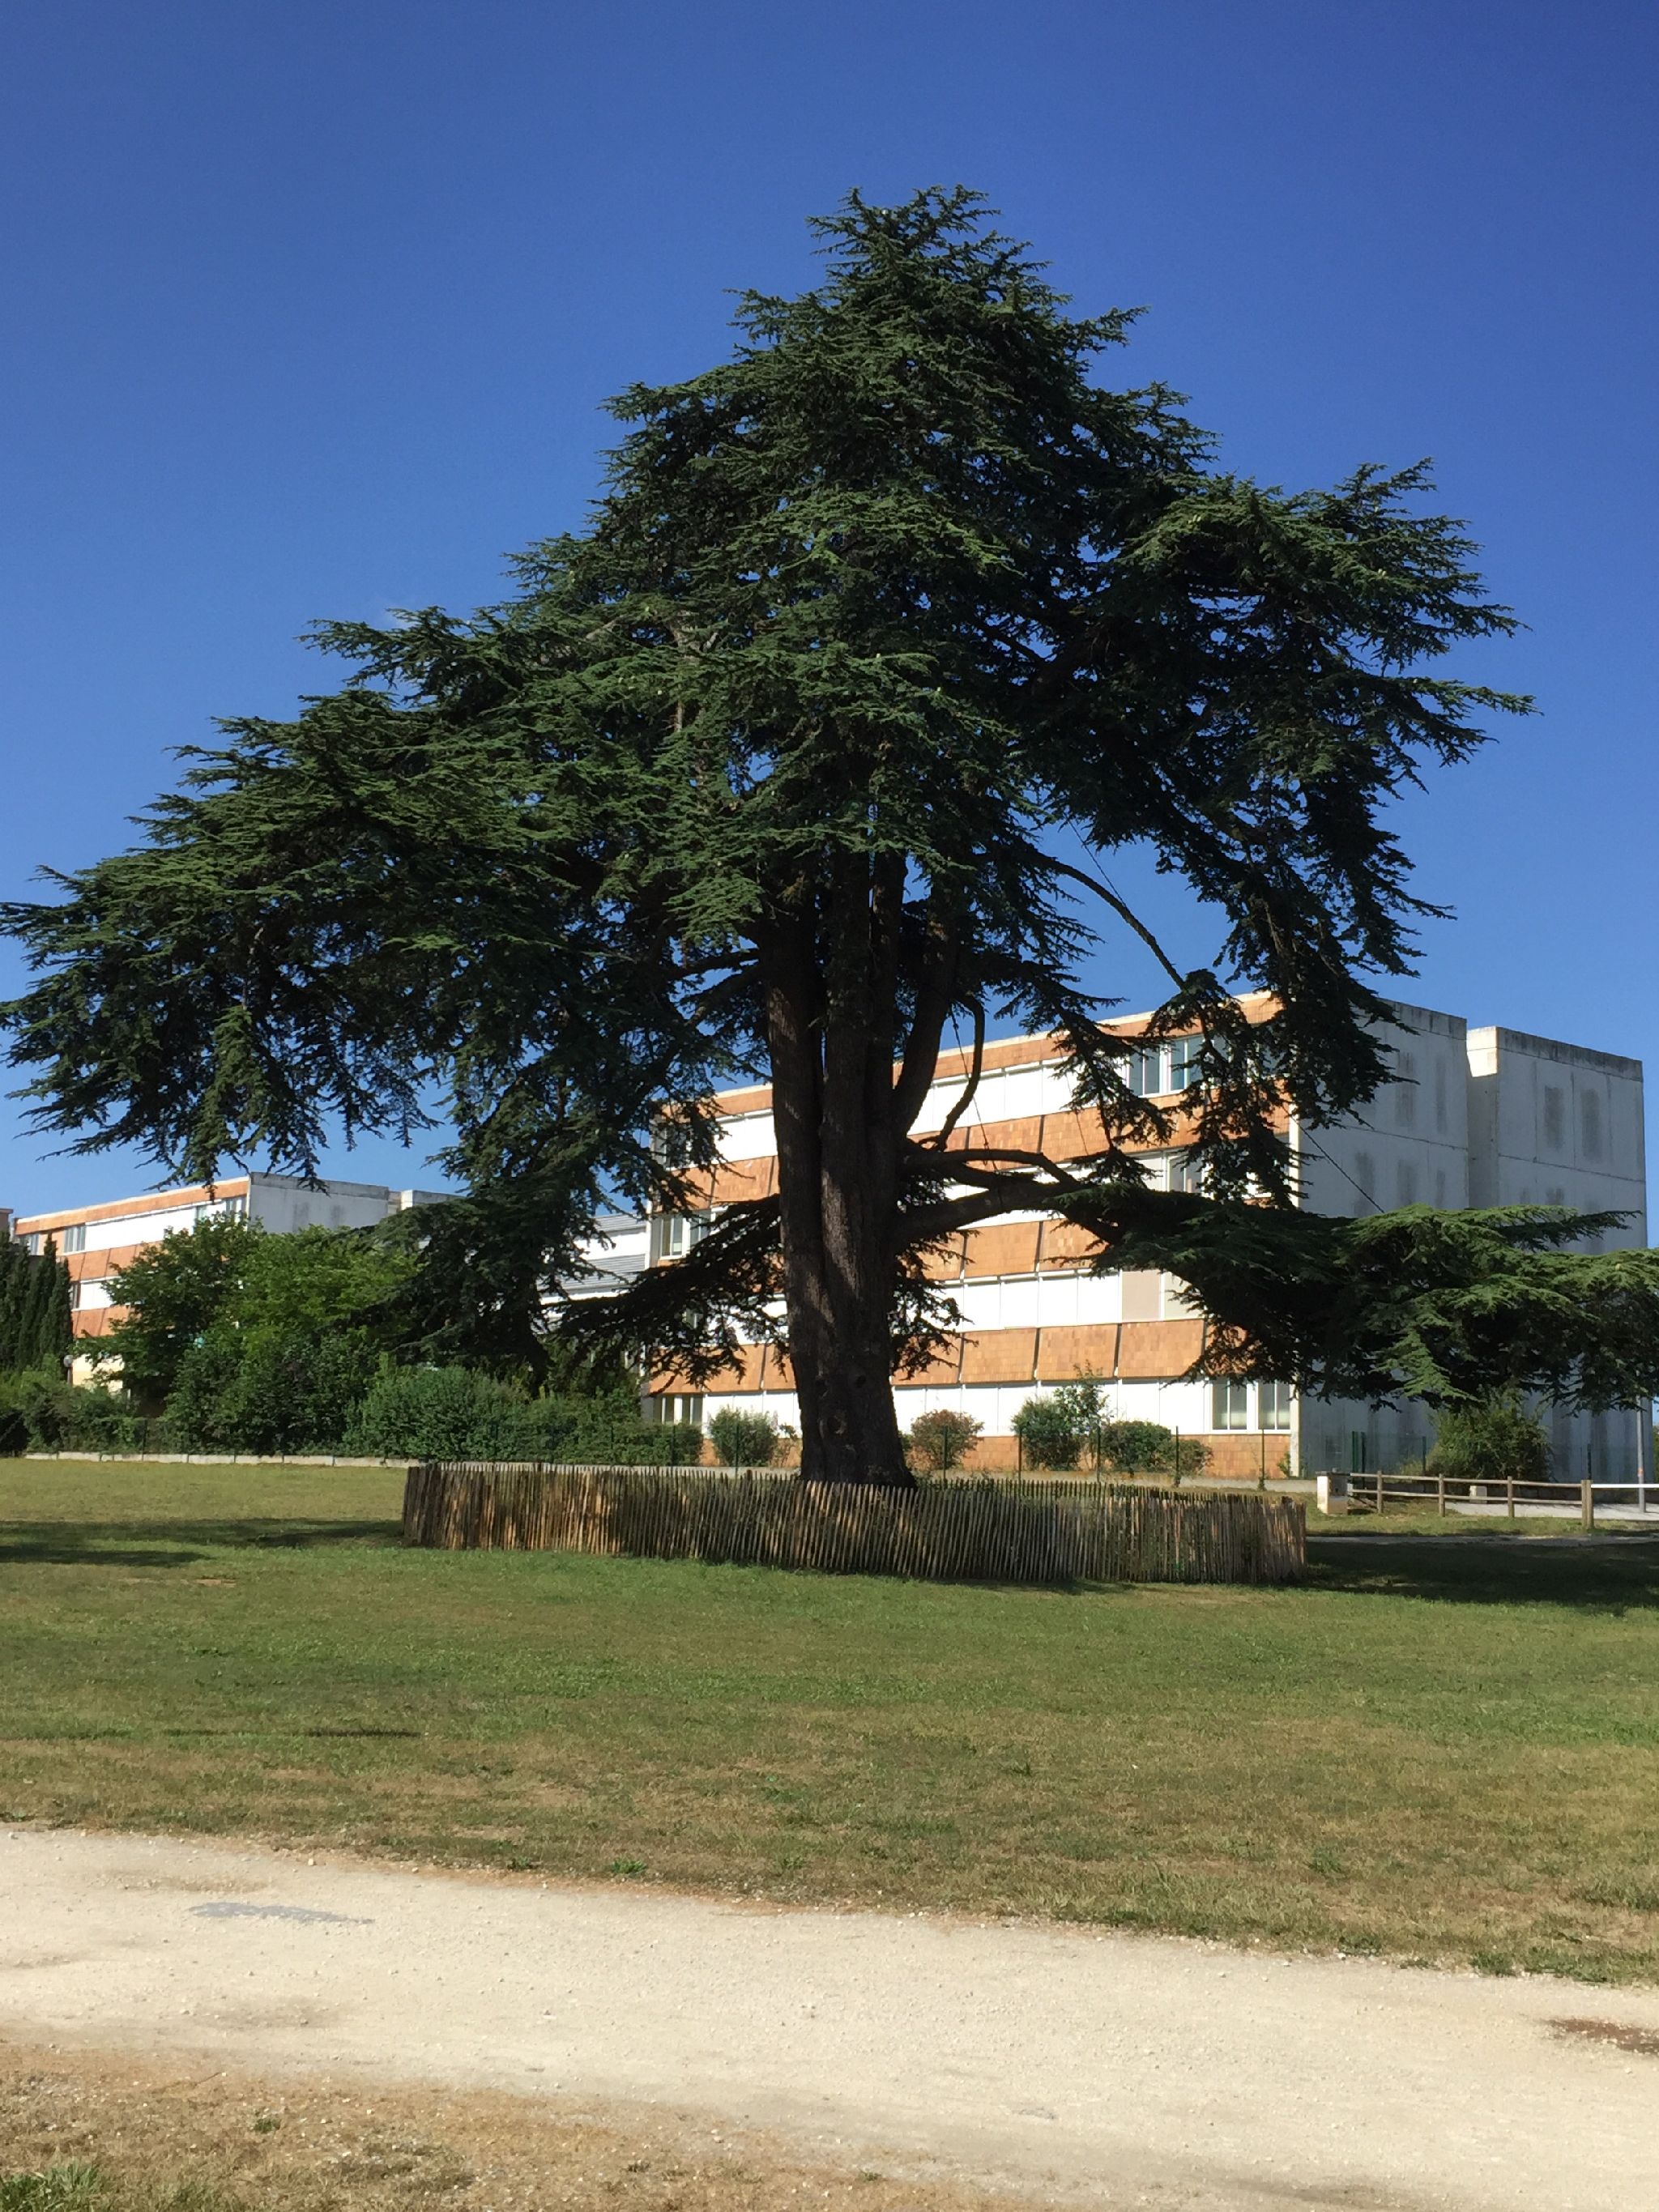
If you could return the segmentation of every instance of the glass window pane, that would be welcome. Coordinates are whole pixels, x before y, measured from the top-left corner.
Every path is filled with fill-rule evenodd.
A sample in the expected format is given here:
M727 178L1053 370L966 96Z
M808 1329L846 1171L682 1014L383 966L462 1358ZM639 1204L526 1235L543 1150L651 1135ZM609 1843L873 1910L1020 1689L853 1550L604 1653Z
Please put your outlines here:
M1218 1382L1212 1387L1212 1426L1218 1431L1243 1430L1248 1426L1248 1386L1239 1382Z
M1200 1060L1204 1042L1201 1036L1176 1038L1169 1046L1170 1064L1168 1086L1170 1091L1180 1091L1197 1081L1200 1074Z
M1258 1423L1262 1431L1287 1432L1291 1425L1291 1386L1286 1382L1273 1382L1258 1385Z

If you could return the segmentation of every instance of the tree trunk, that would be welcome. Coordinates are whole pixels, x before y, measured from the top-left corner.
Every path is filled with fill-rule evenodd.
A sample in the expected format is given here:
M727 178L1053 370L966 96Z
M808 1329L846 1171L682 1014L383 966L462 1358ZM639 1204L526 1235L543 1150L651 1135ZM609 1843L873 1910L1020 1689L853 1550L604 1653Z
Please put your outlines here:
M803 1480L912 1486L891 1393L891 1305L896 1282L896 1150L892 1130L890 1045L856 1006L826 1010L826 994L805 921L784 914L769 947L768 1024L771 1054L786 1315L801 1419Z
M819 1328L813 1299L799 1316L794 1300L789 1302L791 1357L800 1407L802 1480L914 1486L915 1478L908 1467L893 1400L890 1372L890 1343L884 1313L876 1331Z

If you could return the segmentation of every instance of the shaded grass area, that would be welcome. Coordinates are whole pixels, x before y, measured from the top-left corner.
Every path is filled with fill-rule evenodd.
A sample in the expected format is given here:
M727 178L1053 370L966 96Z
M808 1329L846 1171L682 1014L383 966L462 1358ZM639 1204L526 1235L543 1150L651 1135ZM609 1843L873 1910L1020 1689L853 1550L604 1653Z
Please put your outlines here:
M1071 1593L927 1585L554 1554L404 1553L397 1543L398 1474L365 1470L83 1467L0 1465L0 1814L16 1819L251 1836L453 1863L823 1900L1005 1913L1616 1978L1659 1979L1659 1546L1645 1537L1539 1543L1478 1532L1315 1535L1303 1589L1097 1589Z
M967 2212L992 2203L976 2192L857 2169L808 2164L764 2142L641 2114L632 2125L557 2116L544 2104L501 2096L376 2090L372 2094L234 2079L216 2072L199 2081L123 2063L0 2049L0 2212L492 2212L507 2205L570 2207L580 2212L783 2212L809 2201L830 2212Z

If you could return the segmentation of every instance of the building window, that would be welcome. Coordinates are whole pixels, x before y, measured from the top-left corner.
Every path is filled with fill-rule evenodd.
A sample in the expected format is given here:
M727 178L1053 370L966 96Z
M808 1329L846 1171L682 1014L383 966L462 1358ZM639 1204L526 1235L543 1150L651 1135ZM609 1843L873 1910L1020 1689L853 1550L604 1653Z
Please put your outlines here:
M1140 1045L1129 1053L1126 1066L1126 1079L1131 1091L1143 1097L1164 1095L1183 1090L1200 1080L1205 1040L1201 1035L1176 1038L1166 1043Z
M41 1232L31 1232L24 1240L27 1251L33 1256L40 1256L43 1249L43 1236Z
M1587 1090L1580 1097L1580 1130L1583 1156L1587 1160L1598 1161L1602 1158L1603 1142L1601 1102L1599 1094Z
M1218 1382L1212 1386L1212 1427L1218 1431L1243 1431L1249 1427L1249 1386L1242 1382Z
M197 1224L210 1218L240 1219L246 1212L246 1200L240 1194L222 1200L198 1204L193 1210L193 1219ZM296 1228L308 1225L310 1207L302 1202L296 1202L295 1209L295 1224Z
M656 1420L660 1423L684 1424L701 1427L703 1415L703 1399L701 1394L664 1394L652 1398L649 1402Z
M1202 1167L1194 1149L1188 1147L1166 1155L1165 1188L1171 1192L1200 1194L1204 1187Z
M1163 1050L1159 1046L1137 1047L1127 1057L1125 1073L1128 1088L1137 1095L1144 1097L1157 1095L1162 1087Z
M1353 1179L1364 1200L1375 1202L1376 1187L1376 1166L1373 1155L1366 1151L1358 1151L1354 1156Z
M1419 1197L1418 1172L1416 1164L1407 1161L1401 1161L1397 1168L1398 1203L1403 1207L1416 1205Z
M657 1243L656 1256L660 1259L674 1259L685 1256L707 1235L711 1225L711 1216L706 1212L691 1215L665 1215L658 1217L654 1224Z
M69 1304L71 1311L76 1311L80 1310L82 1304L82 1285L79 1280L72 1280L69 1287Z
M87 1226L83 1222L68 1225L64 1231L63 1249L64 1255L83 1253L86 1248Z
M1168 1090L1177 1092L1200 1080L1204 1039L1200 1036L1174 1039L1168 1047L1169 1066Z
M1287 1432L1291 1426L1291 1387L1288 1382L1269 1382L1258 1385L1258 1425L1264 1431Z

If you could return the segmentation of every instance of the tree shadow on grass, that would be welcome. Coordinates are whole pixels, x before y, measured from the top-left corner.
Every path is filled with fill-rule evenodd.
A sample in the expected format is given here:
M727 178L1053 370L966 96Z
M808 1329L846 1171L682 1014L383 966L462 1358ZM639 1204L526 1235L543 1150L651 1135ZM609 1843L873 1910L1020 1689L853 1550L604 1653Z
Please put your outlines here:
M1307 1587L1314 1590L1479 1604L1548 1604L1613 1613L1659 1609L1659 1540L1646 1536L1556 1540L1495 1535L1337 1536L1310 1534Z
M179 1566L199 1562L210 1551L309 1549L352 1544L388 1547L401 1544L400 1523L382 1518L352 1521L252 1520L84 1523L12 1523L0 1533L0 1565L76 1565L88 1566Z

